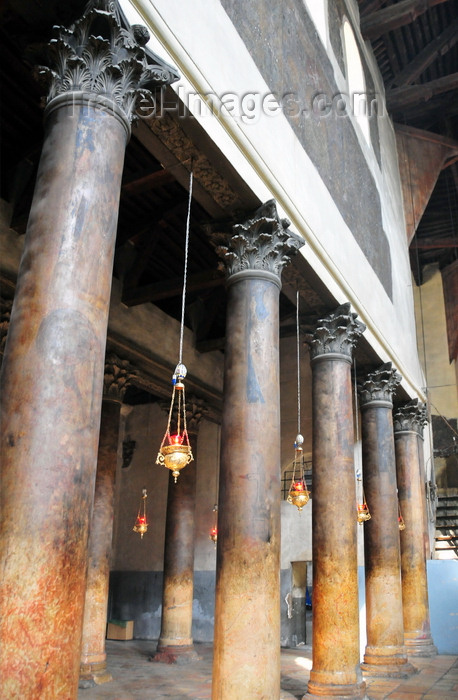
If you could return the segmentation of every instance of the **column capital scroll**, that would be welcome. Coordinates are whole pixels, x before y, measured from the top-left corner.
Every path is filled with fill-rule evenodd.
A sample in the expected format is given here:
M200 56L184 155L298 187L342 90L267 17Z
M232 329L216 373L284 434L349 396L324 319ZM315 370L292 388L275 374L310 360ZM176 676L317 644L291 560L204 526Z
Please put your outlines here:
M401 375L392 367L392 363L389 362L384 364L376 370L368 374L366 379L359 387L359 391L361 407L375 403L389 403L392 407L392 397L394 392L402 379Z
M301 237L287 230L291 223L286 219L280 219L277 210L275 200L271 199L255 211L253 215L241 224L237 224L232 227L232 234L220 233L211 234L213 241L216 245L216 251L223 261L219 266L226 271L228 279L238 273L249 272L271 275L280 281L282 269L288 263L290 259L304 243Z
M98 97L106 110L110 101L119 107L130 124L135 118L134 111L138 97L152 97L152 91L172 83L179 77L175 70L145 48L150 36L145 26L135 25L126 28L116 0L89 0L81 17L68 27L53 26L54 36L44 48L43 64L35 69L36 76L49 92L43 101L47 104L60 95L71 93L84 93L87 99L93 99L95 107Z
M197 434L199 429L200 422L208 412L208 408L205 401L202 399L193 395L188 395L186 404L187 412L186 418L187 422L187 428L189 433Z
M350 303L346 303L338 307L337 309L326 316L318 320L316 329L314 333L306 336L306 341L310 348L310 355L312 361L320 357L324 357L333 355L351 361L353 349L366 327L363 323L357 321L357 314L350 311Z
M394 432L397 433L406 431L417 432L422 438L423 434L423 428L428 422L426 407L426 404L418 401L417 398L395 408L393 416L394 426Z
M0 354L3 354L6 342L9 327L12 305L12 300L0 298Z
M128 360L122 359L115 354L110 354L105 357L104 380L104 385L103 398L121 402L123 401L125 393L130 384L132 379L136 376L137 372L132 366Z

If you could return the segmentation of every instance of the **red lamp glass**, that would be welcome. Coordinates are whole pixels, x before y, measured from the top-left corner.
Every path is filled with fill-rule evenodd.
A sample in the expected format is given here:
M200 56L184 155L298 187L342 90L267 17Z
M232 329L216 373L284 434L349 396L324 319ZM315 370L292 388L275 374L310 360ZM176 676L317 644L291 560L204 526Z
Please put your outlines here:
M142 493L142 500L139 507L137 516L133 531L139 533L143 540L143 536L147 531L148 526L146 514L146 508L147 490L143 488Z

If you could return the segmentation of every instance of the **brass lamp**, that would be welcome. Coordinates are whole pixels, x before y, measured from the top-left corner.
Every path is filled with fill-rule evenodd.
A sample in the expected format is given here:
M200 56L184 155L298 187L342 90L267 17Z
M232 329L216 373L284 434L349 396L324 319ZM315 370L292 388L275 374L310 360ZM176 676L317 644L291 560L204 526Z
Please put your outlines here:
M298 508L300 513L309 500L310 494L307 488L304 475L303 462L303 447L304 437L299 433L296 437L294 445L295 449L295 456L293 464L293 474L291 483L288 494L287 501ZM296 468L299 472L299 478L296 477Z
M142 493L142 500L141 500L135 524L133 528L133 531L140 534L142 540L144 534L146 534L148 526L146 514L146 508L147 490L143 488Z
M364 498L363 503L358 503L357 506L357 519L358 523L362 523L371 519L371 515L365 499Z
M157 458L156 463L165 467L172 471L175 483L176 483L181 470L194 459L192 453L186 425L186 416L185 387L183 381L187 373L186 366L180 362L176 367L172 380L173 390L166 431L163 438ZM170 432L172 420L176 423L176 433L172 434Z

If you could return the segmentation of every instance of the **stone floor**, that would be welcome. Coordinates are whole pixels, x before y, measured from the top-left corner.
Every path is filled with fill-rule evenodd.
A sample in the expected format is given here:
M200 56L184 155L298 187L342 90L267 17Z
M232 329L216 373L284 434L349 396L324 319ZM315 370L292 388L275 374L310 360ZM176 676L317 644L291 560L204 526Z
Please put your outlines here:
M190 665L171 665L149 662L148 659L156 645L150 641L107 641L108 670L113 678L112 682L79 691L78 700L138 700L208 700L211 696L212 645L207 644L195 644L200 660ZM430 659L414 658L410 659L420 672L405 680L367 679L368 697L372 700L387 698L394 700L458 700L458 656L441 656ZM282 689L281 700L301 699L306 690L311 664L311 647L306 646L293 649L281 649Z

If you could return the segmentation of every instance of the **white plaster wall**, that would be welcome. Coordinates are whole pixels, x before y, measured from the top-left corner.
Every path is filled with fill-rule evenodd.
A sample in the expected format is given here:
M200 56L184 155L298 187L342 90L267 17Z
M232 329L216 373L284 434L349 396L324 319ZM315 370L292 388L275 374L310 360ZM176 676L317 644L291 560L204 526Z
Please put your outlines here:
M284 115L267 116L261 112L259 119L247 124L223 111L196 118L262 202L274 197L280 210L292 221L292 227L304 237L305 245L301 251L341 302L350 301L368 327L366 336L384 361L392 361L403 376L403 384L411 396L421 393L421 371L417 356L414 330L413 303L394 135L390 120L386 116L378 120L382 154L382 169L378 165L375 155L367 145L363 135L359 134L361 147L381 194L383 223L390 244L393 268L394 297L392 303L342 218L316 169L298 141ZM178 67L183 78L173 88L183 96L189 91L220 96L228 92L242 96L248 91L265 95L269 90L241 39L218 0L198 0L186 4L176 0L124 0L123 4L131 21L146 23L154 35L152 49ZM330 55L335 71L336 84L344 90L346 86L334 56ZM376 71L375 63L366 44L364 49ZM376 88L382 90L381 82L374 73ZM355 4L349 3L350 11L355 12Z

